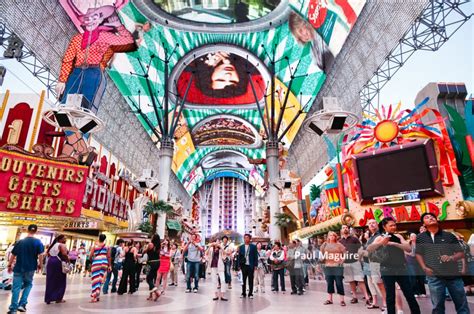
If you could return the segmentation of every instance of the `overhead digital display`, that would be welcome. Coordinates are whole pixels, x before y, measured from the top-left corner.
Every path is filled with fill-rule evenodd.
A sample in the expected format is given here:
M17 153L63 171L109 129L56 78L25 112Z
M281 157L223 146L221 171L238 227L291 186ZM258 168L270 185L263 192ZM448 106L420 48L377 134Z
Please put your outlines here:
M209 171L207 167L214 151L234 151L243 156L240 165L244 164L243 158L266 158L262 140L263 124L255 99L259 99L264 119L268 119L269 102L270 98L269 85L272 67L271 61L275 60L273 71L276 83L276 112L278 113L285 94L289 93L289 104L282 120L282 127L293 125L283 139L285 147L289 147L296 135L304 118L304 113L292 124L293 119L299 110L308 110L307 103L312 104L326 77L324 70L331 70L328 66L340 51L355 21L352 10L357 18L366 0L352 1L342 1L324 0L320 2L327 7L326 16L318 27L308 18L309 6L320 1L290 0L293 11L287 22L277 23L265 30L252 32L217 33L195 32L173 29L160 24L160 20L153 19L147 24L148 18L140 12L131 1L119 11L123 24L130 30L136 29L135 34L139 48L136 52L117 55L108 72L113 81L126 99L131 98L136 104L140 98L140 109L152 124L156 122L156 115L152 106L146 80L138 74L143 74L143 66L150 65L149 77L154 97L159 101L163 101L165 76L162 58L174 51L169 60L170 111L183 98L189 79L193 79L185 104L175 138L175 152L172 167L180 182L186 182L188 193L193 194L205 181ZM251 180L257 182L255 177L264 176L264 166L258 166ZM153 137L153 131L143 118L137 115L149 135ZM257 97L253 95L250 82L255 86ZM222 119L221 115L229 115L236 118ZM292 80L291 90L287 88ZM342 3L349 2L349 7ZM151 60L152 55L158 57Z
M264 0L242 1L238 0L234 1L210 0L196 1L179 1L157 0L152 1L162 10L176 17L190 21L208 23L242 23L257 19L266 15L278 6L281 0Z
M256 105L257 101L253 93L251 84L253 83L258 100L262 99L264 95L266 86L259 71L255 66L242 56L224 50L212 51L207 53L208 48L203 50L204 55L197 57L179 74L177 89L179 98L183 100L189 80L193 77L185 102L189 104L203 106L214 106L223 105L233 107L238 107L252 105Z
M240 169L251 170L252 166L245 155L239 152L231 150L219 150L211 153L205 156L201 161L201 166L204 170L220 168L233 169L231 168Z
M238 146L257 147L261 144L261 140L255 128L243 119L229 115L218 115L216 116L212 116L202 121L195 126L192 131L192 136L195 146Z

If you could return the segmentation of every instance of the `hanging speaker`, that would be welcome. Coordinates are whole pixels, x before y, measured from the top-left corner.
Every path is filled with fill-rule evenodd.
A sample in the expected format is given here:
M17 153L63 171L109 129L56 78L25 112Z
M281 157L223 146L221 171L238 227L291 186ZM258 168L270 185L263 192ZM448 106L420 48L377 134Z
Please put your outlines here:
M61 127L71 127L73 126L69 118L68 114L59 112L55 112L54 115L56 119L57 124Z
M94 120L91 120L79 129L83 134L87 134L88 133L98 125Z
M309 124L309 128L319 135L320 137L324 132L325 131L321 129L315 124L317 123L312 122Z

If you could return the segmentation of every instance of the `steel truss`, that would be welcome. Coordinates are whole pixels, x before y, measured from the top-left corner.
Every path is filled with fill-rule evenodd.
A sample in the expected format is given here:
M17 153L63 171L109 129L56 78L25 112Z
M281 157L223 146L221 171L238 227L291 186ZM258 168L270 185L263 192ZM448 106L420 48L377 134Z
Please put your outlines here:
M31 73L42 83L46 86L47 92L47 96L54 95L52 96L56 97L55 86L56 86L57 78L51 71L49 67L43 64L36 56L33 51L28 48L23 43L22 49L22 53L18 55L20 56L15 58ZM9 40L16 35L6 26L4 21L0 19L0 60L9 59L4 57L4 53L7 49L9 44Z
M416 19L412 25L374 73L374 75L362 88L360 95L362 110L368 113L374 113L379 107L378 101L375 107L372 102L378 95L380 91L397 72L417 50L436 51L463 25L473 16L473 13L466 13L465 11L473 10L469 0L430 0L428 5Z

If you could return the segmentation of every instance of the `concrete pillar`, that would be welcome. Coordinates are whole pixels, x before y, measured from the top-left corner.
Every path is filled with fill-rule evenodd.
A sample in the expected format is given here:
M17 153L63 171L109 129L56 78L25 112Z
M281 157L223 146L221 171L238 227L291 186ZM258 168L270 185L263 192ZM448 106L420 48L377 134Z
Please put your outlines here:
M278 182L279 178L279 161L278 142L268 141L266 147L266 157L268 176L268 181L269 185L268 192L268 200L270 208L270 222L269 231L270 239L274 241L281 241L281 231L280 227L275 225L275 214L280 213L279 195L279 191L277 187Z
M159 184L158 199L163 201L168 202L168 197L169 185L171 170L172 160L174 151L173 150L173 141L169 140L163 139L161 143L160 153L159 168ZM162 214L158 217L157 224L157 233L162 239L165 235L166 221L166 214Z

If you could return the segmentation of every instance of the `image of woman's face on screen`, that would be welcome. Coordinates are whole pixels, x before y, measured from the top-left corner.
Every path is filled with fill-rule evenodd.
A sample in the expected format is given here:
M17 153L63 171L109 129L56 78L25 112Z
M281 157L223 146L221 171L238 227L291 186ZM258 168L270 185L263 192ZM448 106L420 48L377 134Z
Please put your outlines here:
M223 89L228 86L236 86L239 82L239 76L236 70L234 65L230 63L229 59L225 59L222 63L216 66L213 71L211 77L211 87L215 90L219 90Z
M188 64L184 68L178 75L177 89L179 97L183 98L189 83L189 91L186 98L187 104L195 104L205 106L216 106L223 105L232 106L253 105L263 98L266 85L262 79L262 75L255 65L244 56L222 49L217 49L196 57ZM255 88L256 96L252 90L252 83Z

